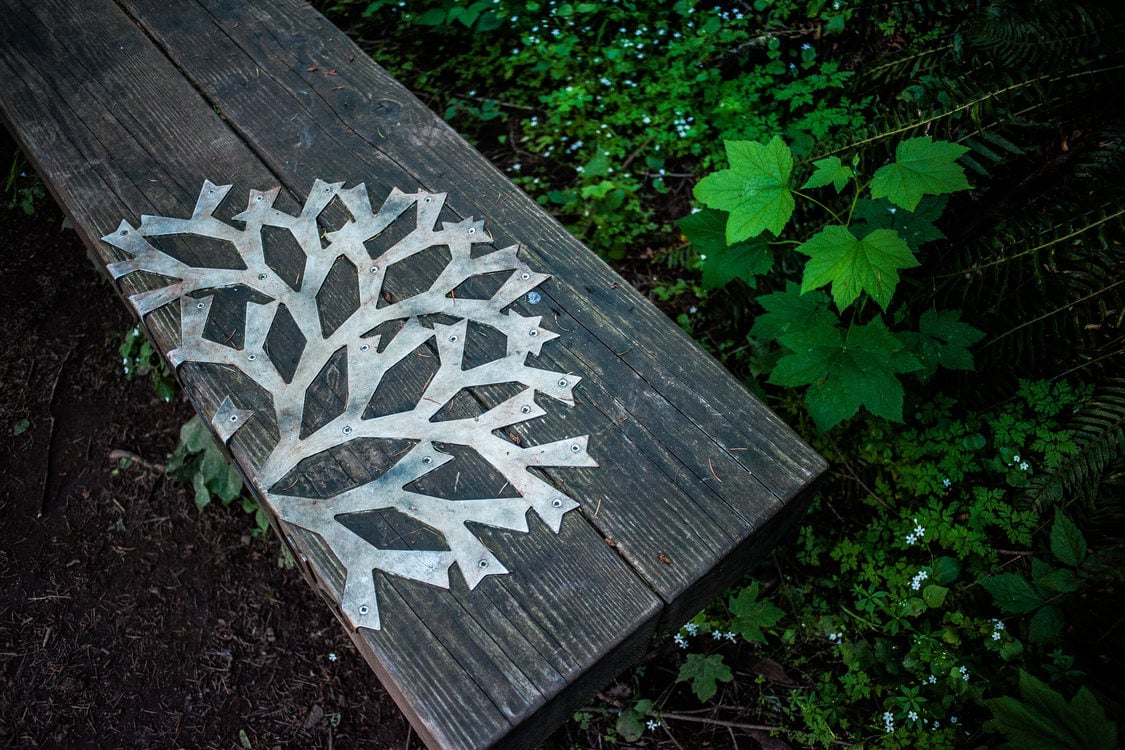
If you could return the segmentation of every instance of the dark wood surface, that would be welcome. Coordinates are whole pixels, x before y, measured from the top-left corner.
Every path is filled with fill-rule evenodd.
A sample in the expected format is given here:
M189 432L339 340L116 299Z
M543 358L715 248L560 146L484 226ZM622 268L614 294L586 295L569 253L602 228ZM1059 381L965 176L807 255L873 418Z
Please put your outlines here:
M498 248L518 242L531 267L552 274L535 309L517 302L521 314L544 314L544 326L564 335L546 346L536 365L582 375L574 409L556 410L516 430L521 436L590 434L590 451L601 468L560 470L555 477L582 507L566 515L558 536L532 516L530 533L482 532L513 574L487 577L473 592L455 575L450 590L376 574L384 629L353 633L353 639L429 745L439 748L533 743L602 683L639 656L655 634L676 627L731 583L801 508L803 494L825 467L822 460L670 321L577 241L311 7L292 0L261 5L231 0L87 0L0 0L0 105L6 122L101 266L125 257L99 238L142 214L188 216L204 180L236 186L218 214L227 219L242 209L248 190L282 187L276 206L295 213L316 178L365 184L376 205L393 187L448 192L449 218L482 217ZM268 412L269 396L234 370L187 364L178 373L196 407L209 418L232 389ZM377 458L353 445L308 471L309 492L325 495L367 479ZM315 535L295 533L294 545L312 582L334 603L342 594L343 570ZM231 453L249 476L277 442L277 426L264 418L248 425L230 442ZM179 309L172 304L146 317L146 328L164 351L179 339ZM215 306L213 325L238 337L244 305L233 298ZM326 415L338 408L338 390L327 380L310 399ZM215 260L207 246L175 248L194 263ZM352 291L342 282L331 291L341 310L354 303ZM121 280L124 295L148 287L142 273ZM421 282L403 276L393 282L407 294ZM488 481L483 472L469 474L465 488ZM283 330L274 348L293 349ZM484 389L477 397L487 406L498 400Z

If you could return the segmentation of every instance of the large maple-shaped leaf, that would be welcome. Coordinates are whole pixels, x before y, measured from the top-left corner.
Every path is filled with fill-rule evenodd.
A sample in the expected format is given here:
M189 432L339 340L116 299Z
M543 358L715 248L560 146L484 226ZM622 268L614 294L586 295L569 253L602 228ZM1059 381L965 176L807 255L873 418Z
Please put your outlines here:
M981 330L960 321L960 310L931 310L923 313L919 321L919 333L900 333L907 346L922 362L923 368L917 375L924 382L934 375L939 365L948 369L974 370L973 358L967 348L979 341L985 335Z
M863 199L856 202L850 229L858 237L862 238L874 231L882 228L895 230L910 247L916 251L925 243L946 238L944 234L935 224L942 214L949 199L944 196L925 196L913 212L898 208L885 199L875 201Z
M726 213L712 209L704 209L683 218L677 222L681 230L699 253L701 261L704 287L708 289L721 287L735 279L742 279L752 288L756 288L756 276L768 273L774 260L766 239L761 237L727 246L725 237Z
M970 188L962 167L956 163L957 159L968 151L967 147L943 141L933 141L928 135L902 141L896 148L895 161L882 167L874 174L871 184L871 196L876 199L886 197L894 204L910 211L914 210L923 196L950 193Z
M806 330L794 332L781 337L781 344L793 351L779 360L770 378L771 383L787 386L808 386L806 397L810 414L820 430L825 431L856 414L862 405L874 414L895 421L902 421L903 388L895 373L917 369L918 361L902 351L902 344L884 325L879 318L867 324L852 327L846 332L835 326L821 323Z
M764 314L757 316L749 333L756 338L768 340L777 340L786 334L815 327L822 323L832 326L838 323L838 317L829 308L829 299L825 293L817 291L803 294L795 282L787 282L785 290L759 296L755 300L766 310Z
M767 230L779 236L796 206L789 187L794 161L789 147L777 136L766 145L751 141L725 141L730 168L710 174L698 183L694 190L694 197L709 207L730 212L724 235L729 245L758 235Z
M785 612L766 599L759 599L759 581L754 581L751 585L744 589L736 596L730 598L728 603L730 611L734 616L730 626L733 631L738 633L748 641L767 642L762 629L772 627L784 616Z
M856 300L862 292L866 292L886 310L899 280L898 269L920 265L909 248L894 230L882 229L872 232L861 240L857 238L844 226L830 225L795 249L811 258L805 267L801 291L809 291L828 284L832 284L832 296L841 311Z
M724 662L721 654L713 654L706 656L692 652L680 669L677 678L677 682L690 681L692 690L701 701L706 701L715 695L718 689L717 682L730 682L733 678L731 670Z
M832 184L838 194L854 175L852 168L844 165L838 157L834 156L812 162L816 170L802 186L801 189L816 188Z

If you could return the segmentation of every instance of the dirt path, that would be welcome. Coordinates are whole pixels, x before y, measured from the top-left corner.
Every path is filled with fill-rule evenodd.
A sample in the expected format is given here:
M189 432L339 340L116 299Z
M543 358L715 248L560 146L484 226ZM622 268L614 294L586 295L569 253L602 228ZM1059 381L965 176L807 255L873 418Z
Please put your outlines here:
M340 626L295 571L279 568L280 544L250 537L251 518L230 508L197 513L187 492L155 472L136 469L113 473L108 454L116 447L160 463L173 447L189 407L160 403L147 381L127 382L121 374L117 346L131 320L107 283L96 274L75 234L62 228L58 211L45 200L34 217L0 207L0 627L0 745L16 747L127 748L399 748L419 746L396 707L352 647Z

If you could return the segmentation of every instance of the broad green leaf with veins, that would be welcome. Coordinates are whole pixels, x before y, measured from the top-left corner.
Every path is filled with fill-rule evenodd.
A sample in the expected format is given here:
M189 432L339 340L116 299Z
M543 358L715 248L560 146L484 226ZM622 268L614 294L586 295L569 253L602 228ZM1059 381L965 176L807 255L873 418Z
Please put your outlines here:
M709 207L730 212L725 233L727 243L732 244L757 236L767 230L779 236L793 213L795 203L789 186L793 168L793 159L790 148L776 135L766 146L752 141L726 141L725 146L731 167L708 175L696 185L693 193L696 198Z
M920 365L913 356L902 352L902 344L878 318L862 326L853 326L846 334L840 328L824 323L782 336L780 342L792 352L778 361L768 382L785 386L809 386L806 396L810 414L820 430L825 431L856 414L861 405L878 416L894 421L902 422L903 388L895 373L915 370Z
M740 592L738 596L730 598L728 603L731 613L735 616L730 625L731 629L743 636L746 640L767 643L762 629L772 627L784 616L784 612L767 599L759 601L759 581L754 581L751 585Z
M867 292L885 311L899 280L897 270L920 265L910 249L894 230L883 229L875 230L861 240L856 238L847 228L839 225L830 225L796 249L810 258L805 267L801 291L809 291L831 283L833 299L841 311L857 299L862 292Z
M742 279L752 288L756 288L756 276L768 273L773 264L773 257L766 239L760 238L727 246L724 234L727 214L713 209L704 209L681 219L677 222L681 230L699 253L702 265L703 285L706 289L720 288L735 279Z
M946 238L944 234L935 226L935 222L940 219L949 199L944 196L927 196L922 198L917 207L913 212L898 208L885 199L875 201L863 199L856 202L850 229L857 237L862 238L873 231L882 228L895 230L910 247L916 251L925 243Z
M843 164L839 158L834 156L812 162L817 169L800 189L817 188L832 184L838 194L854 175L853 170L849 167Z
M835 313L828 309L829 299L825 293L816 291L802 295L799 285L791 281L786 284L786 290L758 296L755 300L766 310L764 314L757 316L749 333L758 339L777 340L787 333L809 329L823 323L834 327L839 321Z
M731 671L724 662L721 654L713 654L706 656L694 653L690 653L678 673L677 682L690 680L692 690L701 701L709 700L717 691L717 682L730 682L733 678Z
M968 151L967 147L943 141L934 142L928 135L901 141L896 148L895 161L882 167L875 172L871 184L871 196L876 199L885 197L898 206L913 212L923 195L936 195L970 189L962 167L955 160Z

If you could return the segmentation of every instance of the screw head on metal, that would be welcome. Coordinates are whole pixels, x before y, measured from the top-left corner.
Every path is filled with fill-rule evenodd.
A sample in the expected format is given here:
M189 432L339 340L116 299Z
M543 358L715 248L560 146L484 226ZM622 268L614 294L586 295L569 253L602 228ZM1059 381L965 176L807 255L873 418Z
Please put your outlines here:
M578 444L573 444L569 447L573 453L577 453L580 452L581 448Z
M379 269L378 265L374 265L370 267L369 272L372 273L377 273Z
M424 457L423 456L422 462L425 464L429 464L432 462L432 458L428 456Z
M559 387L564 387L564 388L568 385L568 381L564 378L565 379L561 379L557 382Z
M478 567L482 569L487 568L488 564L488 560L482 559L478 561Z
M198 302L196 306L198 310L199 309L203 309L205 306L205 302Z
M343 433L346 434L350 434L352 431L352 427L350 425L343 427Z
M257 280L265 280L268 276L264 273L259 273L257 278L259 279Z
M537 337L538 333L538 329L531 329L528 335L532 337Z
M358 609L360 615L367 615L370 610L369 609L368 605L361 605Z
M530 278L530 274L528 272L525 272L521 273L520 278L523 280L527 280Z
M521 411L523 414L527 414L531 412L531 407L528 405L523 405L525 406L521 407Z
M556 498L552 502L552 506L556 508L560 508L563 504L561 500Z
M255 360L256 360L256 354L250 353L247 358L252 361Z
M475 234L475 228L470 227L468 230L468 234L473 235L471 234Z
M362 344L360 348L361 351L368 351L370 346L366 344Z
M233 422L237 422L238 420L238 416L237 414L233 414L229 417L229 421Z
M455 335L450 335L448 340L452 343L457 341L458 337Z

